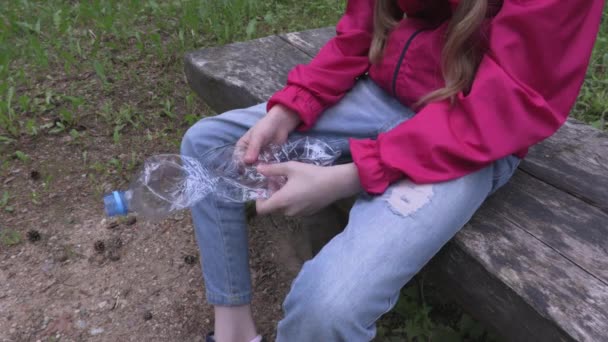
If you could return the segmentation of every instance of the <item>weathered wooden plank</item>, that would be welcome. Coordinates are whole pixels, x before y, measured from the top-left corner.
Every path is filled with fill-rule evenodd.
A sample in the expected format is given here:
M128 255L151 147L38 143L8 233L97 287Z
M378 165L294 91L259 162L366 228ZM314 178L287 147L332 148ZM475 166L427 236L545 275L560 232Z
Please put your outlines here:
M321 47L330 39L335 36L335 27L325 27L327 28L316 29L297 32L293 32L280 35L280 37L307 54L308 56L313 57L317 54Z
M500 193L500 200L491 201L496 206L497 214L517 224L537 239L541 241L604 282L608 285L608 214L597 208L589 205L576 197L566 195L560 190L522 172L518 172L511 181L511 186L502 189Z
M458 302L467 312L487 326L498 332L503 340L512 342L529 341L574 341L556 322L542 316L517 293L500 279L496 277L479 263L475 257L462 248L455 238L437 254L425 268L425 276L431 278L433 283L438 285L441 293Z
M251 41L200 50L186 54L185 59L185 73L189 83L198 95L202 97L209 106L218 112L223 112L231 109L247 107L265 101L276 91L284 86L287 73L294 65L307 62L310 57L276 35Z
M573 236L560 236L556 239L551 232L565 227L559 222L564 216L558 213L560 206L559 200L554 198L554 203L546 203L546 198L553 193L538 194L550 208L546 209L536 205L530 210L539 210L540 219L532 221L521 216L533 215L533 211L522 213L520 209L530 202L520 199L529 197L523 186L540 182L521 172L513 182L495 196L488 200L469 223L433 261L429 269L439 282L447 284L451 293L455 292L466 308L502 333L510 341L556 341L565 340L588 341L608 341L608 284L579 266L579 262L587 261L568 248L580 246L578 241L572 242ZM605 264L605 260L592 260L605 253L605 249L595 250L596 245L592 244L589 251L583 250L583 254L596 253L589 261ZM588 215L583 216L580 211L562 207L587 222ZM550 244L559 240L562 244L558 249ZM546 191L545 187L533 185L536 191ZM544 227L549 232L536 237ZM600 229L596 224L591 223L592 229ZM581 227L576 222L573 228ZM605 265L597 268L605 270Z
M531 149L529 154L522 164L521 168L546 182L577 196L608 212L608 134L574 119L569 119L565 125L554 135L542 143L535 146Z

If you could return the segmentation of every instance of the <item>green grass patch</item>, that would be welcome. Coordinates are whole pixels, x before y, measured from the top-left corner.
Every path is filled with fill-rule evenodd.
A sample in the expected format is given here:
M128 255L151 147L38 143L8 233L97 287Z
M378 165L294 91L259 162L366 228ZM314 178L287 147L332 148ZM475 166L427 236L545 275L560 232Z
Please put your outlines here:
M608 129L608 28L608 6L604 10L603 21L601 25L585 80L572 114L576 118L588 123L599 129Z
M21 235L16 231L9 229L2 229L4 230L0 230L0 243L3 245L8 247L17 245L21 243L22 241Z
M171 1L99 0L76 2L61 0L38 1L28 0L12 1L0 0L0 110L0 144L13 144L23 135L36 136L42 133L70 133L80 122L80 118L94 112L99 113L103 121L109 114L99 110L102 98L114 98L126 88L153 92L153 104L144 110L134 109L150 120L155 115L181 120L185 114L190 114L186 121L191 124L194 113L178 113L173 103L183 103L187 94L174 88L174 79L182 73L181 61L185 52L202 47L253 38L274 33L331 25L337 21L344 8L343 0L315 0L306 2L291 0L258 1L254 0L175 0ZM112 127L105 128L109 135L116 137L124 131L125 123L116 119ZM80 97L84 100L78 105L66 106L66 97ZM137 107L132 103L121 103L115 110L121 110L123 104ZM110 115L123 116L124 112ZM45 91L52 94L50 100Z
M9 205L10 195L8 191L3 191L2 195L0 198L0 209L2 209L6 211L7 212L13 212L14 210L14 208L13 207Z
M398 302L393 309L379 320L377 327L377 334L376 341L430 341L453 342L499 342L499 338L480 323L463 311L461 307L443 296L433 284L424 281L424 273L420 273L402 289Z

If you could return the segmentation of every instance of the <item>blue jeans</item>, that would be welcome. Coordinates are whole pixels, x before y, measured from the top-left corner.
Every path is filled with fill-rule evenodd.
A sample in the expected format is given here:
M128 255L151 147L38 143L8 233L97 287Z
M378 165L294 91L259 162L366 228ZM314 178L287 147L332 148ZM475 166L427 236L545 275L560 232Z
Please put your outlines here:
M375 336L375 322L395 305L401 288L461 229L488 196L511 178L519 162L518 158L510 156L497 161L483 169L458 179L437 184L417 185L405 180L392 184L384 194L379 196L360 195L350 213L347 227L327 244L314 258L306 262L296 278L284 303L284 318L279 322L277 340L282 341L369 341ZM243 205L222 202L211 196L193 207L192 212L197 239L202 258L207 300L210 304L227 306L249 304L251 299L251 293L246 224ZM364 78L336 105L326 110L313 129L305 134L324 138L342 150L344 156L349 157L347 137L365 138L374 137L412 117L414 113L382 90L371 80ZM266 113L264 103L249 108L230 111L220 115L203 119L189 129L182 142L182 155L201 157L215 148L234 143Z

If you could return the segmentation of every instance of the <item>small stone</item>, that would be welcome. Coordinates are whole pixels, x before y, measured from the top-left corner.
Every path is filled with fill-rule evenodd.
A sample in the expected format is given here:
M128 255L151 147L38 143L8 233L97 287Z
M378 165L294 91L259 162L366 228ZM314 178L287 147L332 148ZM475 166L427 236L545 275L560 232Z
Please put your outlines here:
M113 261L117 261L120 260L120 256L117 251L113 250L109 251L107 256L109 260Z
M39 180L41 177L40 172L36 170L32 170L30 173L30 178L35 181Z
M149 311L144 312L143 317L144 320L147 321L151 320L153 317L152 312L148 310Z
M105 245L104 241L100 240L96 240L94 244L94 250L99 253L103 253L105 250Z
M137 222L137 218L134 216L128 216L125 220L125 225L129 226L133 225Z
M57 262L63 262L68 260L69 256L66 250L62 249L60 250L58 250L54 256L54 260Z
M108 247L112 249L117 249L122 247L123 246L123 242L121 238L119 237L114 237L108 241Z
M102 328L94 328L89 331L90 335L94 336L97 335L98 335L104 332L104 329Z
M41 237L40 233L36 230L31 230L27 232L27 237L29 241L33 243L38 241L42 238Z
M108 223L108 229L114 229L118 227L118 221L110 221L110 223Z
M176 214L172 216L172 219L177 222L178 222L182 221L185 217L183 213L176 213Z
M107 301L103 301L97 304L98 308L102 309L108 304Z
M84 308L82 308L81 310L80 308L79 316L80 318L84 318L89 316L89 312Z
M76 327L79 329L84 329L86 326L86 322L83 320L77 320L75 323Z
M196 263L196 257L192 255L186 255L184 258L184 262L189 265L192 265Z

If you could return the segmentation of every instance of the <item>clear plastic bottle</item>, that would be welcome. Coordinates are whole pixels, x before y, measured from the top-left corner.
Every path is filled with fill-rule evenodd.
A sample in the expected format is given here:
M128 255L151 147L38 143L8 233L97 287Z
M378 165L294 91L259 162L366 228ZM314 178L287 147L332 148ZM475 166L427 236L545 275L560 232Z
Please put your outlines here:
M242 162L244 151L233 145L229 145L206 153L199 159L172 154L156 155L146 160L142 168L126 191L115 191L103 197L107 216L127 215L131 211L146 219L155 220L161 219L176 211L188 208L212 192L220 199L229 202L241 203L260 198L267 198L286 183L286 179L282 177L266 177L256 171L257 164L279 163L293 160L323 166L330 166L339 156L340 152L321 140L312 138L301 138L282 145L270 145L261 151L257 162L253 164L246 164Z
M155 155L146 160L140 172L126 191L115 191L104 197L106 212L109 216L125 215L132 211L147 219L156 220L167 216L172 212L187 208L209 194L212 190L217 179L211 177L209 171L204 168L201 162L195 159L171 154Z

